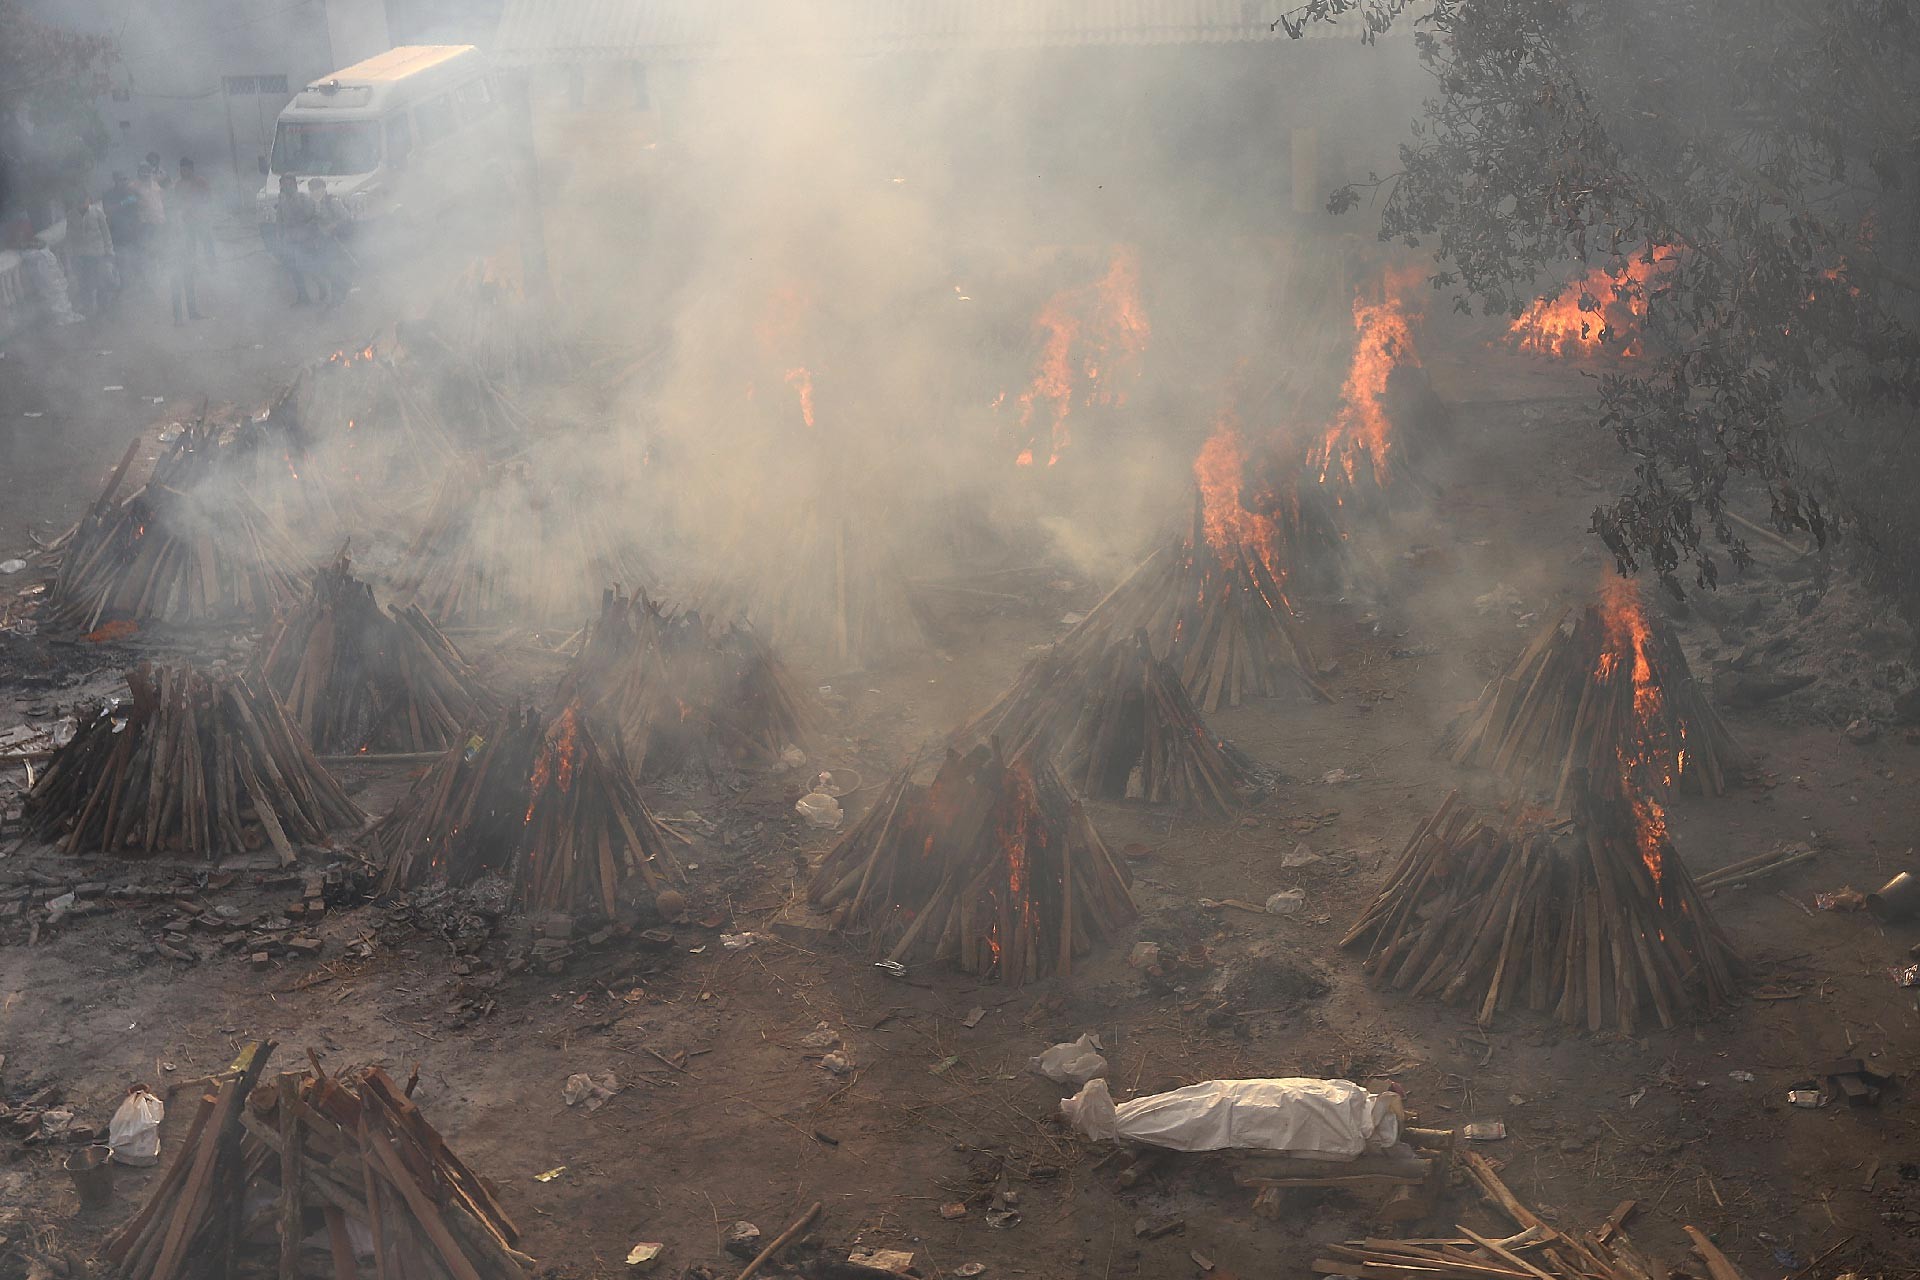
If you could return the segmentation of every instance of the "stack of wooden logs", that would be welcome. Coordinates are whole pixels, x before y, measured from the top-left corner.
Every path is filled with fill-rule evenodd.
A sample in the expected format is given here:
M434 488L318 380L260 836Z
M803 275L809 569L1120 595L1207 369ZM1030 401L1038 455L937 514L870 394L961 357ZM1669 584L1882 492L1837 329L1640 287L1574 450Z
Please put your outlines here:
M350 562L344 549L331 565L315 573L307 600L281 624L262 661L264 680L318 752L337 754L371 751L407 753L443 750L497 710L498 702L450 642L417 607L380 609L369 586L352 575Z
M956 732L953 741L964 745L996 737L1015 754L1033 744L1051 753L1068 785L1085 795L1106 799L1135 798L1220 817L1244 805L1254 784L1250 760L1207 727L1170 662L1155 655L1148 635L1140 630L1129 640L1112 644L1092 662L1071 660L1057 648L1031 662L994 704Z
M1072 661L1085 661L1144 629L1157 652L1165 652L1200 710L1210 712L1255 696L1275 696L1295 689L1323 702L1328 696L1314 678L1315 664L1279 579L1254 547L1215 548L1205 537L1202 505L1196 500L1193 526L1187 537L1154 553L1117 586L1059 644Z
M1634 1246L1622 1227L1637 1203L1624 1200L1598 1228L1582 1232L1563 1231L1550 1225L1517 1198L1486 1158L1472 1151L1463 1153L1459 1165L1487 1205L1512 1223L1514 1234L1480 1233L1459 1225L1455 1235L1405 1240L1372 1238L1328 1246L1311 1267L1317 1275L1375 1277L1385 1280L1644 1280L1687 1272L1658 1265ZM1711 1280L1744 1280L1742 1274L1705 1235L1689 1225L1685 1229Z
M574 624L604 582L644 580L646 570L587 505L542 495L524 464L467 464L452 468L439 485L422 526L409 547L396 592L439 625Z
M330 1274L337 1280L357 1280L363 1275L446 1280L524 1280L538 1265L515 1248L519 1233L488 1182L460 1160L411 1099L414 1079L402 1087L375 1066L329 1076L310 1052L312 1070L263 1078L273 1042L251 1045L242 1066L202 1097L189 1130L143 1206L106 1248L106 1256L125 1280L175 1280L208 1275L276 1277Z
M510 877L520 904L530 910L614 914L621 885L636 873L653 891L684 875L668 846L667 834L643 802L615 737L602 740L576 705L570 705L549 725L532 711L511 707L480 733L450 749L372 831L373 844L384 863L382 891L410 887L436 875L463 885L491 871Z
M271 846L287 864L295 860L294 843L326 844L329 831L360 827L365 818L322 766L273 697L258 695L245 676L182 666L158 667L148 664L129 672L130 703L95 715L55 757L29 794L25 806L32 829L67 852L187 853L215 857Z
M1451 724L1442 747L1453 763L1485 767L1524 785L1553 791L1555 808L1565 808L1571 778L1582 768L1596 775L1628 766L1639 775L1639 785L1720 795L1741 766L1742 755L1717 711L1695 681L1672 627L1646 613L1630 583L1612 588L1602 602L1588 606L1568 629L1564 611L1539 633L1504 674L1491 681L1475 705Z
M1734 997L1741 966L1672 845L1656 801L1610 784L1596 791L1582 778L1572 822L1555 822L1520 814L1506 820L1482 819L1453 792L1411 838L1384 889L1343 940L1343 946L1367 946L1366 972L1374 985L1474 1006L1483 1026L1500 1010L1521 1005L1596 1032L1609 1025L1629 1036L1651 1016L1669 1029L1683 1017L1720 1008Z
M220 429L204 422L187 426L164 449L147 481L122 497L118 493L143 441L134 441L110 477L105 488L68 539L51 596L51 614L60 624L89 632L108 622L193 624L262 621L297 600L303 563L282 529L256 504L236 478L222 469Z
M1125 868L1113 857L1077 801L1068 793L1044 754L1031 750L1008 758L992 742L963 755L950 750L930 785L920 788L904 769L826 857L810 882L809 900L844 929L870 931L874 953L898 964L952 961L964 971L1017 986L1050 974L1070 975L1073 959L1110 939L1136 915Z
M766 640L752 627L737 622L718 629L696 611L674 612L643 594L628 596L616 586L603 592L601 611L560 684L561 702L581 701L597 721L617 727L631 763L645 777L659 777L693 765L715 768L761 765L778 760L783 749L803 737L806 718L798 686Z

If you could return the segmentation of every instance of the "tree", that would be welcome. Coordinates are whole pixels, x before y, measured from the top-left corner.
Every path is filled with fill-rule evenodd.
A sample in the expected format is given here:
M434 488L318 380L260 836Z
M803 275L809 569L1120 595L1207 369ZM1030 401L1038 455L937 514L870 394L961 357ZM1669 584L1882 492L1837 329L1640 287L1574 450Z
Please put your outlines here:
M0 0L0 212L59 195L59 187L84 175L87 166L106 150L107 132L94 107L93 69L113 51L108 38L66 31L29 17L18 0Z
M1743 477L1764 488L1776 528L1805 530L1822 543L1843 527L1919 601L1920 571L1904 563L1920 519L1885 509L1886 461L1909 469L1891 496L1910 509L1920 472L1905 414L1920 397L1920 346L1914 323L1920 288L1920 14L1899 0L1630 0L1432 0L1413 11L1405 0L1309 0L1280 20L1296 37L1307 23L1357 14L1367 37L1408 22L1436 87L1401 154L1400 172L1373 179L1383 237L1431 247L1439 265L1434 287L1459 289L1456 307L1513 316L1569 278L1602 268L1635 314L1631 332L1608 327L1590 287L1579 298L1606 347L1639 351L1598 381L1596 417L1635 459L1631 489L1594 513L1593 526L1625 573L1648 564L1677 595L1683 571L1704 587L1716 582L1719 548L1738 566L1748 553L1729 516L1730 484ZM1328 201L1335 213L1361 204L1364 190L1345 187Z

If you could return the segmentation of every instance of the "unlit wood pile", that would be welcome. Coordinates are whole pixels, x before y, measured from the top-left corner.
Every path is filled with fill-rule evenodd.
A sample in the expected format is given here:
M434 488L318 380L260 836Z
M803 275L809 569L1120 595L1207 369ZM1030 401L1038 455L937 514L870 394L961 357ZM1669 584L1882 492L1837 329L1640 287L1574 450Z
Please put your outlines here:
M304 565L283 531L221 466L219 430L202 422L185 428L163 451L147 481L122 497L118 492L142 442L131 446L95 503L68 540L51 596L52 614L61 624L89 631L111 621L188 624L262 620L297 600Z
M313 1070L262 1079L274 1044L253 1045L245 1069L202 1096L191 1126L141 1209L107 1246L106 1257L126 1280L182 1280L189 1276L331 1277L355 1280L364 1275L429 1280L515 1280L532 1273L535 1262L517 1251L518 1230L489 1185L454 1153L410 1098L413 1081L402 1087L375 1066L328 1076L315 1058Z
M1505 820L1482 819L1453 793L1413 835L1384 889L1343 940L1343 946L1367 946L1366 972L1374 985L1473 1006L1482 1025L1517 1005L1596 1031L1610 1024L1628 1036L1651 1017L1667 1028L1686 1016L1719 1008L1734 997L1740 965L1666 834L1664 817L1651 797L1588 792L1583 778L1572 823L1555 823L1524 815Z
M579 497L541 494L524 466L515 463L490 466L473 463L452 469L438 487L422 527L409 546L396 592L438 624L499 625L511 623L577 625L603 583L642 581L645 569Z
M32 829L67 852L191 853L214 857L272 846L286 863L295 860L294 843L326 844L329 830L360 827L365 818L322 766L272 697L258 694L243 675L144 664L126 675L131 694L129 704L97 714L57 753L27 798L26 810Z
M1683 788L1719 796L1742 765L1742 754L1716 710L1696 683L1672 627L1648 616L1630 582L1611 587L1602 602L1586 607L1568 629L1564 612L1535 637L1505 674L1491 681L1476 704L1451 724L1442 747L1453 763L1483 767L1530 786L1555 790L1555 807L1564 807L1570 781L1581 768L1599 774L1616 772L1623 761L1640 773L1642 785Z
M507 711L474 738L447 751L373 831L373 843L385 864L382 891L408 887L437 874L458 885L491 871L509 876L521 904L531 911L614 912L621 885L636 873L654 891L683 876L663 830L641 799L616 739L600 738L574 704L549 724L520 707Z
M1165 652L1199 709L1209 712L1254 697L1299 691L1322 701L1328 697L1314 678L1315 664L1278 578L1256 550L1237 545L1225 550L1214 548L1205 537L1200 504L1196 503L1193 529L1184 541L1163 547L1144 561L1061 641L1061 650L1080 661L1144 629L1157 651Z
M603 592L601 611L560 685L561 701L581 700L598 720L617 726L631 764L644 776L659 776L693 764L741 766L771 762L804 734L804 715L797 685L765 639L751 627L738 623L716 628L696 611L674 612L644 596L628 596L616 587Z
M1592 1231L1573 1233L1553 1228L1519 1200L1481 1154L1464 1152L1459 1165L1487 1204L1513 1222L1515 1234L1481 1234L1459 1225L1456 1235L1408 1240L1373 1238L1327 1246L1311 1268L1316 1275L1380 1277L1384 1280L1649 1280L1669 1273L1637 1250L1621 1228L1621 1221L1634 1205L1625 1201L1608 1221ZM1689 1228L1714 1280L1742 1280L1740 1274L1716 1248Z
M265 681L316 750L327 753L438 751L461 739L463 731L490 717L498 704L457 650L417 607L380 609L369 586L354 577L344 550L332 565L315 573L307 600L283 622L268 647L263 667Z
M529 298L518 265L488 260L473 262L456 283L437 298L429 316L437 332L450 347L466 356L490 381L507 387L570 379L580 372L585 360L567 336L564 318L550 298Z
M1103 944L1137 914L1128 888L1129 878L1043 754L1030 751L1007 759L990 743L963 756L950 750L931 784L922 789L905 769L826 857L813 878L808 898L818 909L834 912L838 928L871 931L873 952L898 963L953 962L965 971L1016 985L1054 973L1071 974L1073 958Z
M1221 816L1243 805L1254 783L1250 760L1207 728L1171 663L1156 656L1144 630L1130 639L1112 644L1092 662L1076 661L1056 649L1032 661L998 700L954 735L963 744L995 737L1016 753L1030 745L1051 752L1065 782L1082 794L1107 799L1135 798Z

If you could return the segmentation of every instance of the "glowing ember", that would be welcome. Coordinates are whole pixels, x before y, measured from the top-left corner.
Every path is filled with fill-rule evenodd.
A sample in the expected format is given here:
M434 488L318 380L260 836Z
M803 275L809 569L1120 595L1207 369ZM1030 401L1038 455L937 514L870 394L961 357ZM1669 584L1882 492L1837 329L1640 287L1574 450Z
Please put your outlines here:
M569 705L549 730L542 750L536 760L531 778L529 803L524 821L531 822L534 810L550 782L556 784L562 793L569 791L573 782L575 755L578 743L578 723L576 706Z
M1117 406L1125 403L1126 385L1135 378L1150 335L1150 326L1140 300L1138 253L1125 247L1117 250L1105 275L1091 287L1062 290L1049 299L1035 320L1034 329L1042 336L1040 356L1031 385L1018 396L1023 447L1015 460L1018 466L1031 466L1043 447L1049 466L1056 464L1072 439L1068 420L1075 406Z
M795 389L804 423L809 428L813 428L815 424L813 379L810 372L805 366L788 369L785 375L786 382Z
M1392 438L1384 398L1392 374L1401 364L1419 368L1420 362L1413 340L1413 326L1420 314L1407 303L1406 292L1423 277L1419 268L1388 272L1382 281L1380 301L1356 297L1353 306L1355 343L1338 410L1315 458L1323 483L1337 466L1349 482L1354 481L1361 455L1370 459L1376 484L1386 485Z
M1552 298L1539 298L1510 326L1509 333L1521 351L1566 357L1595 354L1607 345L1619 344L1621 356L1634 357L1641 352L1637 323L1646 310L1646 289L1666 268L1672 257L1658 257L1651 261L1642 256L1629 259L1622 267L1597 267Z

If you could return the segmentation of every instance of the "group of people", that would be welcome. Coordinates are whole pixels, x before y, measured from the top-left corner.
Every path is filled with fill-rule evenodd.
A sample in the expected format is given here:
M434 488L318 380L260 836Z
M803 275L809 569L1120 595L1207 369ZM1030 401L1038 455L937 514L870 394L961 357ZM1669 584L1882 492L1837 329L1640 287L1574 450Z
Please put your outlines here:
M215 264L212 190L188 157L180 160L177 177L166 174L157 153L149 153L131 181L124 172L113 172L110 187L102 198L79 192L67 201L68 253L74 301L82 314L98 315L130 284L147 285L155 268L165 273L175 325L202 318L197 299L197 277L202 259L209 268Z
M337 306L346 296L352 254L348 244L354 226L343 200L327 190L324 178L311 178L303 192L296 176L282 174L273 225L272 248L290 276L295 290L294 306L307 305L317 299L327 307Z

